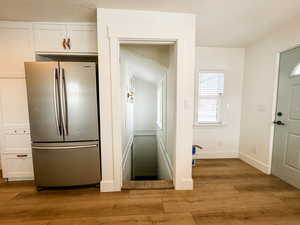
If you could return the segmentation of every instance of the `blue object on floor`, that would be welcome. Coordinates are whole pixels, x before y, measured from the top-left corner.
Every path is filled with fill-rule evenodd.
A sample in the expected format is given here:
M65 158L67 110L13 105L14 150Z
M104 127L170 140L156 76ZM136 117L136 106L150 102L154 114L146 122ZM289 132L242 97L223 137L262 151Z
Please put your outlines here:
M196 148L194 145L192 148L192 155L195 155L196 153ZM196 160L194 159L192 159L192 166L195 166L196 164Z
M194 145L192 148L192 155L195 155L196 153L196 147Z
M192 148L192 155L195 155L196 153L196 148L202 149L202 147L198 145L193 145ZM196 159L193 159L192 162L192 166L195 166L196 164Z
M192 161L192 166L196 166L196 160L194 158Z

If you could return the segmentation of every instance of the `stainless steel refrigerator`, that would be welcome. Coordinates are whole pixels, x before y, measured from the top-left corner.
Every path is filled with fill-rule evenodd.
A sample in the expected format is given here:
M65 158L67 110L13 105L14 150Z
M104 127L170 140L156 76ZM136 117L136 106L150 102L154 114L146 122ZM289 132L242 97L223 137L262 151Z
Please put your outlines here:
M38 188L47 187L72 186L94 184L99 183L101 178L100 167L100 162L98 118L97 83L96 64L91 62L26 62L25 65L30 124L35 183Z

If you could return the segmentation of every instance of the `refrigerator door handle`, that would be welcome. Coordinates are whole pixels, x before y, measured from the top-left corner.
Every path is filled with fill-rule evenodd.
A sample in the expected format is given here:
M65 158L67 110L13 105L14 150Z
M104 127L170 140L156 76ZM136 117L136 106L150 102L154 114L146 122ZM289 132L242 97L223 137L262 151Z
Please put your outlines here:
M58 70L59 69L55 68L54 73L54 82L53 86L54 90L54 106L55 116L56 124L60 137L62 134L61 124L60 117L60 108L58 103L59 99L58 100L59 94L58 95L59 91L58 92L59 86L58 88L59 80Z
M64 68L61 68L61 101L62 121L64 133L67 137L68 133L68 113L66 91L66 87L65 72Z
M50 147L34 146L33 145L32 149L41 150L54 150L69 149L75 149L90 148L99 146L95 144L94 144L92 145L86 145L70 146L60 146L54 147L56 146Z

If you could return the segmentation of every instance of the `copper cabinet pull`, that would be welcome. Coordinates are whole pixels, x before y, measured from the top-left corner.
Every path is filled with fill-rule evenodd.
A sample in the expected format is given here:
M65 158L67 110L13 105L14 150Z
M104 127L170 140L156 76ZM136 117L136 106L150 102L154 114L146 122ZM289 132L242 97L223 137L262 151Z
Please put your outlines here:
M64 49L66 49L66 41L67 40L63 39L63 43L62 44Z
M17 157L20 158L24 158L28 156L27 154L18 154Z
M71 49L70 38L68 38L66 42L67 47L70 49Z

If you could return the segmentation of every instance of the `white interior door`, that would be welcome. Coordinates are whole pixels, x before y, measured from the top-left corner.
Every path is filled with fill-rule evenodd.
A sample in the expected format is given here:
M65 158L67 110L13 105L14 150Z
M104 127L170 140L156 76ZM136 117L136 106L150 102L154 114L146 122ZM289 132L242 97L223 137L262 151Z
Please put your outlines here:
M275 126L274 147L272 169L272 173L285 181L299 188L300 188L300 46L291 50L283 52L280 56L278 97L277 104L276 119L274 122Z

